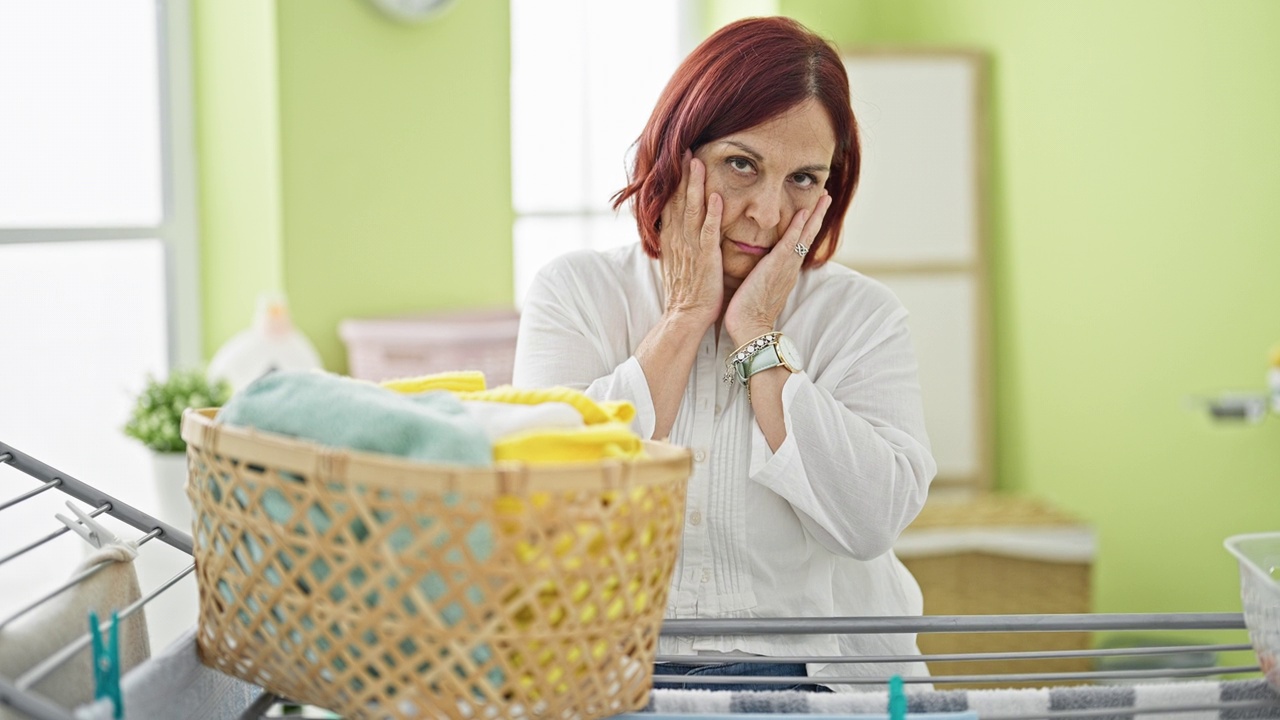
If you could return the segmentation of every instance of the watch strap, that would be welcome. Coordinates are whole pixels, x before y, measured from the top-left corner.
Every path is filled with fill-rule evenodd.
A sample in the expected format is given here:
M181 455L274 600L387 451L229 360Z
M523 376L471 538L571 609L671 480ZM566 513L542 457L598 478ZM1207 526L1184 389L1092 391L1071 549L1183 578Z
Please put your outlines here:
M753 354L737 366L739 380L745 385L751 376L759 372L773 368L782 364L775 340Z
M753 356L777 342L779 334L775 332L770 332L752 339L734 351L726 361L726 370L722 380L727 384L736 378L741 382L745 382L745 378L742 373L744 363Z

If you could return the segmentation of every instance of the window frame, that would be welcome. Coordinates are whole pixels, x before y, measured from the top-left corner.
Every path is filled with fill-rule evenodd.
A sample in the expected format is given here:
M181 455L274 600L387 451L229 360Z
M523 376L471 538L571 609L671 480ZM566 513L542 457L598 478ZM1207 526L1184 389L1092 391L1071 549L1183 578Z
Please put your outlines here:
M157 15L157 74L155 79L159 84L160 142L162 221L154 226L48 227L29 228L0 226L0 245L57 242L157 239L163 244L165 260L166 338L169 368L198 366L203 360L202 346L198 230L195 119L193 83L191 0L155 0Z
M592 224L601 221L629 220L632 216L626 206L616 211L603 209L580 199L573 206L556 209L521 209L515 201L517 159L513 150L511 161L511 170L513 197L512 209L513 296L519 306L526 288L521 286L521 276L533 277L526 267L519 267L521 254L517 237L517 228L524 219L553 220L565 220L575 222L586 231ZM678 16L674 36L676 40L678 58L681 62L703 39L705 13L699 3L676 2ZM520 0L513 0L511 8L511 29L512 45L516 45L517 23L515 17L515 2ZM512 102L512 116L511 121L513 132L516 125L516 103ZM516 95L515 78L517 74L512 72L511 96ZM586 152L590 151L589 142L584 134L583 144ZM600 249L588 239L587 247ZM588 98L583 110L589 108L590 99Z

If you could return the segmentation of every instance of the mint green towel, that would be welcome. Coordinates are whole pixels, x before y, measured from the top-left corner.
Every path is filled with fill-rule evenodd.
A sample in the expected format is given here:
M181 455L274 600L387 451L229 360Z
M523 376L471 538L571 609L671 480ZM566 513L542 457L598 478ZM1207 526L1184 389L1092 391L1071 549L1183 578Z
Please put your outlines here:
M232 396L217 415L217 421L314 441L327 446L387 454L429 462L481 465L492 464L492 447L482 426L472 418L455 395L444 390L409 396L367 382L316 371L277 371L259 378Z

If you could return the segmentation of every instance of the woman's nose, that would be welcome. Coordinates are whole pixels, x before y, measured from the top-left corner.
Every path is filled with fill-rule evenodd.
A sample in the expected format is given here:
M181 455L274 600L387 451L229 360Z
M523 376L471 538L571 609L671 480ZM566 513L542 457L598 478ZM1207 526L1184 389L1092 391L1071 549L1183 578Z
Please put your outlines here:
M746 215L754 221L761 229L771 229L775 227L781 222L784 204L783 188L759 187L754 190L747 199Z

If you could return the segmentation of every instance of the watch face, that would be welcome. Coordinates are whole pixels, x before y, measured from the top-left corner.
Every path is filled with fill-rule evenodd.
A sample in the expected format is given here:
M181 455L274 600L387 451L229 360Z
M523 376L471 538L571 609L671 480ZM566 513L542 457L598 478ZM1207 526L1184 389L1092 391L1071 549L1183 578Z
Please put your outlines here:
M785 335L780 335L777 345L777 352L780 360L793 372L798 372L802 370L802 366L799 353L792 341Z

